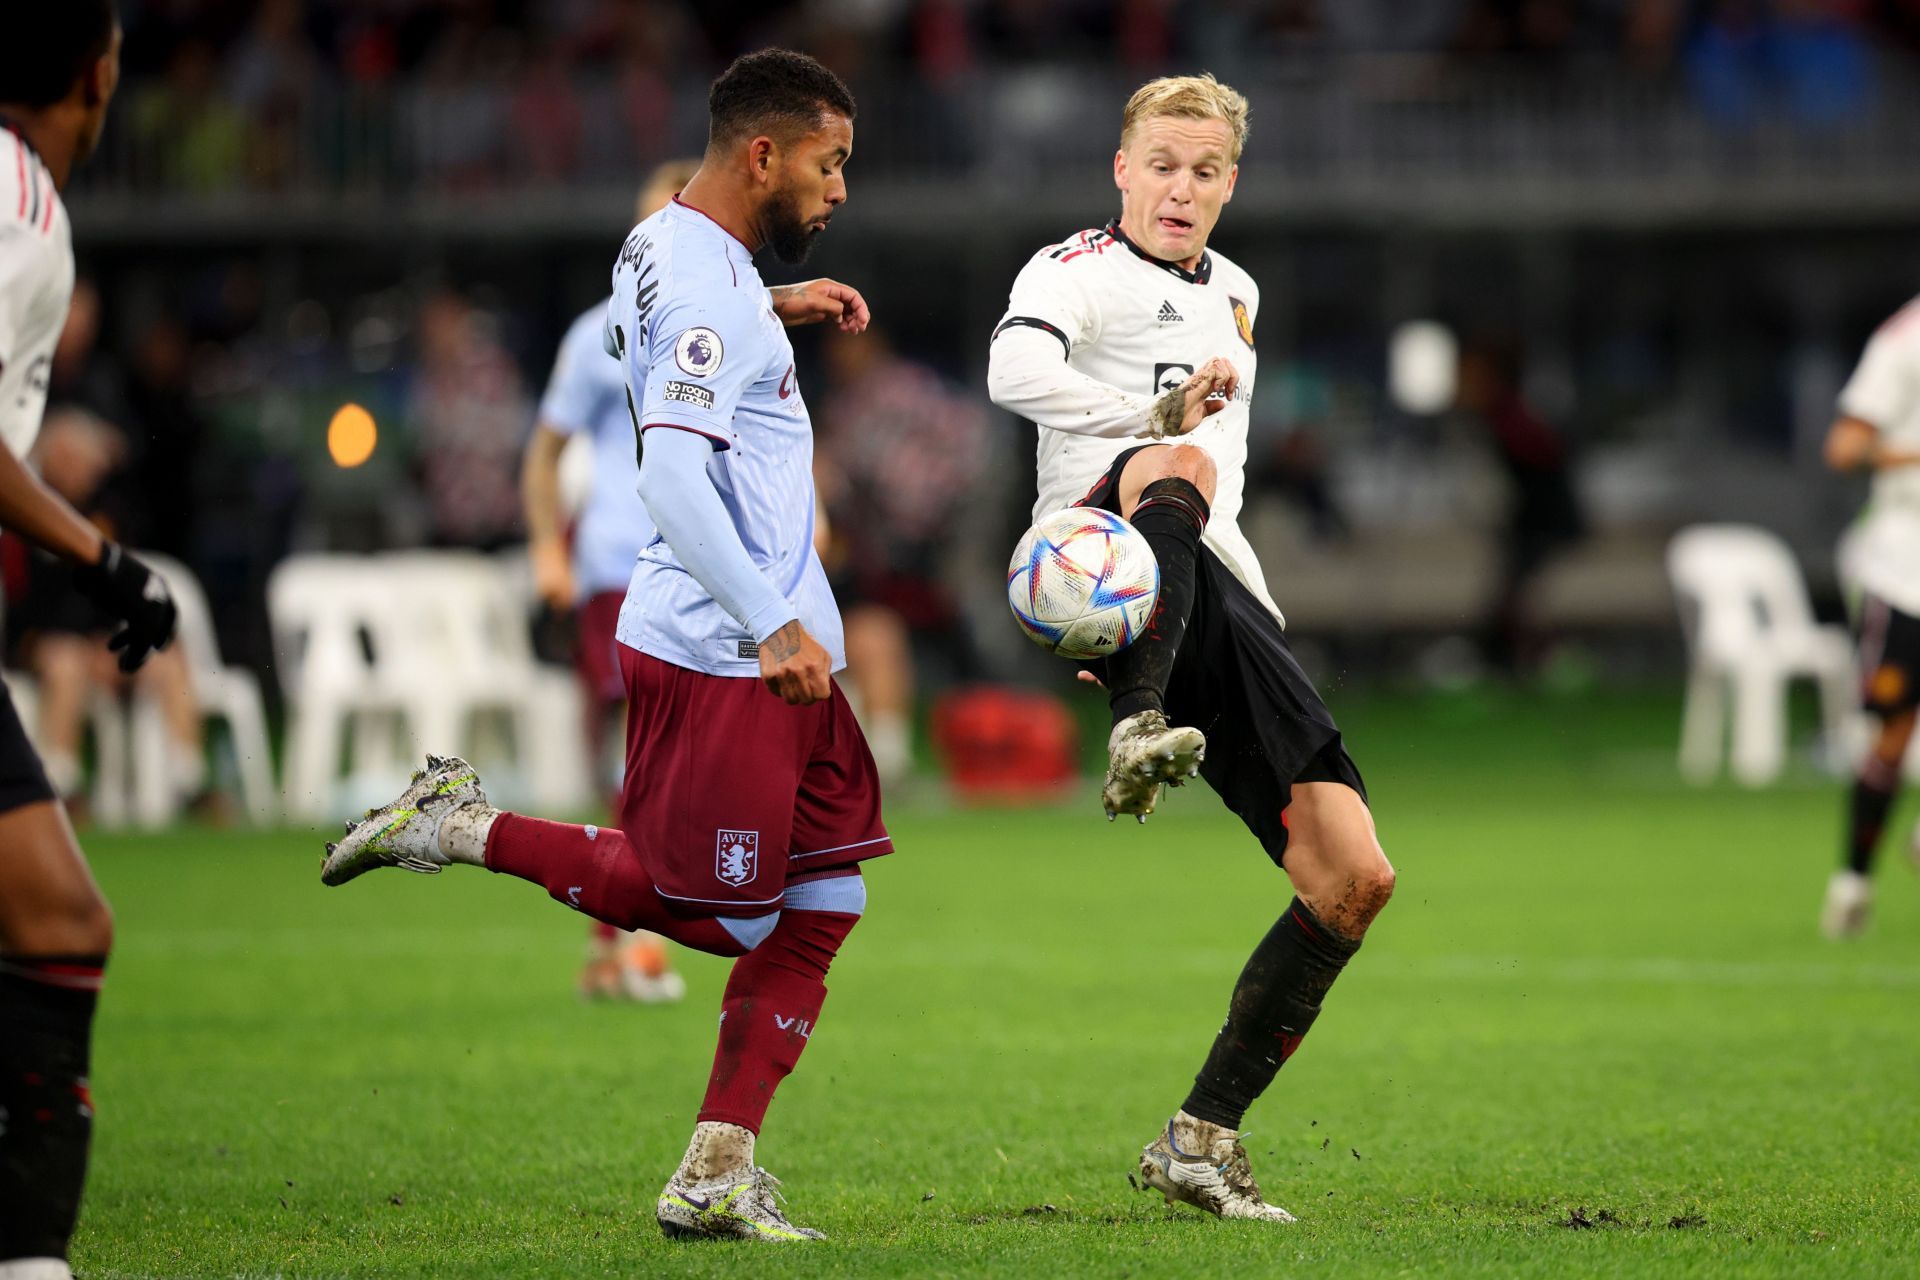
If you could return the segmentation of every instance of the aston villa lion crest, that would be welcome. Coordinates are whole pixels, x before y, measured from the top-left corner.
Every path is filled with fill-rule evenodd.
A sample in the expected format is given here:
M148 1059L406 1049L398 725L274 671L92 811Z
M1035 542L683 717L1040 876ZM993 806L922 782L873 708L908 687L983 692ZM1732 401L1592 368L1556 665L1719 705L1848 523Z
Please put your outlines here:
M751 831L721 830L717 832L716 851L716 877L731 885L740 886L754 879L756 875L759 833Z
M1230 297L1232 312L1240 338L1251 350L1254 346L1253 325L1247 305L1242 299Z

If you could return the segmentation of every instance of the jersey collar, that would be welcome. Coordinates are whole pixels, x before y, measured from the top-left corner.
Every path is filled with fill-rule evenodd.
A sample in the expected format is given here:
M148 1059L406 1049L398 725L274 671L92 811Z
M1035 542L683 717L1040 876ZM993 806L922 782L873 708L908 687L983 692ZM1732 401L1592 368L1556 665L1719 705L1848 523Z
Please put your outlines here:
M1142 260L1164 269L1184 281L1203 285L1210 282L1212 267L1212 256L1203 250L1200 260L1194 270L1190 271L1175 263L1152 256L1130 239L1121 228L1119 221L1116 217L1108 223L1105 229L1108 234Z
M671 199L672 205L697 215L711 223L736 244L745 250L751 258L754 253L753 249L706 211L685 201L676 192Z
M3 113L0 113L0 130L12 135L27 155L31 156L44 167L44 161L23 130L10 118Z

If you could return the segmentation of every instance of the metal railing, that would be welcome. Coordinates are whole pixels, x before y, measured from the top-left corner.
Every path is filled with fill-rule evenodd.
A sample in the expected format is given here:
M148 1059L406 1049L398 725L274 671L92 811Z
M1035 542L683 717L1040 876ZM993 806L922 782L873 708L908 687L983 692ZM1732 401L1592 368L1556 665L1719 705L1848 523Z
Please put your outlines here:
M1272 216L1374 214L1406 219L1600 218L1882 216L1920 208L1920 70L1888 57L1841 119L1807 118L1766 99L1735 120L1701 108L1681 79L1631 76L1614 65L1461 64L1432 58L1355 57L1275 67L1243 84L1255 106L1240 200ZM555 85L419 84L375 91L327 83L265 115L250 115L217 98L183 103L159 83L130 86L96 159L76 186L75 205L124 234L167 219L268 228L320 219L332 225L442 215L532 227L604 226L607 203L627 196L651 163L699 151L704 139L704 83L604 77ZM861 86L854 175L863 192L938 221L1009 209L1042 209L1105 168L1130 80L1108 69L1003 69L944 84L897 78Z

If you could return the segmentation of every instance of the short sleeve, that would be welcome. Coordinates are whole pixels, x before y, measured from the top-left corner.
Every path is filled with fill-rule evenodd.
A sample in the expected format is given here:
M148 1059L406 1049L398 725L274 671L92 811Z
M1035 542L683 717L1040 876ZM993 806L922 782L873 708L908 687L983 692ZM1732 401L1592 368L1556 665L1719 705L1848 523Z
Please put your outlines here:
M1917 347L1920 343L1920 316L1902 315L1882 327L1869 342L1857 368L1840 395L1839 408L1844 415L1862 420L1885 431L1900 425L1914 411Z
M1035 329L1055 337L1061 343L1063 356L1098 337L1095 310L1085 290L1085 284L1071 264L1055 260L1051 249L1033 257L1019 273L1011 289L1007 312L995 329L993 338L1019 328Z
M0 373L12 368L26 355L20 348L27 328L27 312L36 294L35 271L36 244L29 236L20 234L15 227L0 227Z
M0 440L17 454L23 454L39 430L46 397L45 360L51 356L54 334L33 323L33 307L44 300L47 288L45 266L46 243L10 228L0 228Z
M591 432L605 386L618 374L618 362L605 351L605 315L597 309L576 320L563 339L539 407L540 422L555 430L568 435Z
M644 388L635 417L641 432L660 425L693 431L708 437L716 450L729 449L739 441L733 418L743 396L765 365L761 311L753 302L764 303L764 292L725 288L703 298L667 299L646 324L644 341L628 351L628 386Z

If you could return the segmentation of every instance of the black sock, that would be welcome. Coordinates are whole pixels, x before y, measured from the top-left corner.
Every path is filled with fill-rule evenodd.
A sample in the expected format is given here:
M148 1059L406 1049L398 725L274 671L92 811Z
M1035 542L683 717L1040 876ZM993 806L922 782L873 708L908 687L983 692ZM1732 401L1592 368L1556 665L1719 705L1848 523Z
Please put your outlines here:
M1278 1070L1295 1051L1316 1018L1326 993L1360 945L1329 930L1298 897L1254 950L1233 992L1228 1015L1183 1107L1189 1116L1237 1130L1248 1107L1271 1083Z
M1871 756L1856 781L1850 797L1848 841L1845 861L1851 870L1863 875L1870 872L1876 849L1898 790L1898 766L1888 766Z
M92 1107L88 1086L91 1027L105 956L29 956L0 954L0 1260L30 1257L65 1257L80 1205L92 1124Z
M1163 698L1195 598L1200 538L1210 513L1207 501L1190 481L1176 477L1155 480L1146 486L1129 520L1151 546L1160 568L1159 593L1143 632L1127 647L1107 660L1107 680L1114 723L1143 710L1163 708Z

